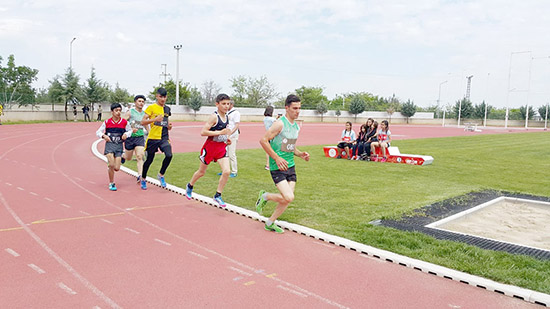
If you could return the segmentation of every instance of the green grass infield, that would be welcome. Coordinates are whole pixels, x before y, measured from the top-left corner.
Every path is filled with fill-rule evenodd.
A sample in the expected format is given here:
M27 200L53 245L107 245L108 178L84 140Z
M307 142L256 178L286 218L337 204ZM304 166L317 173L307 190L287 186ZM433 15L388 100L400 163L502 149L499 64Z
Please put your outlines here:
M311 158L310 163L296 158L297 181L295 199L280 219L343 237L375 247L497 281L550 294L550 261L483 249L458 242L439 240L421 233L403 231L381 226L374 226L368 223L377 219L398 218L424 206L471 192L491 189L550 197L550 134L546 132L406 140L393 141L393 145L398 146L403 153L430 155L434 157L434 164L426 166L358 161L338 160L325 157L321 146L298 146L300 150L310 152ZM224 201L252 210L259 190L277 192L268 171L264 170L265 154L262 149L238 150L239 173L237 178L230 178L223 193ZM194 153L175 154L166 176L166 182L183 188L199 166L198 151ZM196 183L194 191L202 195L213 196L217 187L219 164L212 163L205 176ZM151 176L159 170L162 158L159 154L150 170ZM263 215L269 217L276 204L269 201ZM127 166L135 169L135 162L130 162Z

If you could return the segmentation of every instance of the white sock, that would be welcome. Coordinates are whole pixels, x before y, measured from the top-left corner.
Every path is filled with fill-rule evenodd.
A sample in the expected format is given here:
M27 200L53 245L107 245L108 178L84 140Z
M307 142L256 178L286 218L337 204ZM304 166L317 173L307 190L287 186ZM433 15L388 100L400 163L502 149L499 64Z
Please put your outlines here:
M262 198L265 200L267 200L267 194L269 193L265 192L266 193L262 194Z
M266 226L271 226L274 222L268 219L266 222Z

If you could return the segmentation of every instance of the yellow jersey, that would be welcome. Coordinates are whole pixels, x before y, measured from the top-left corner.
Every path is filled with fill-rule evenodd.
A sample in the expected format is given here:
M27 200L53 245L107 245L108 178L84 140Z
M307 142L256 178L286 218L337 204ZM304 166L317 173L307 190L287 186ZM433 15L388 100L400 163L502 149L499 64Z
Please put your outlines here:
M163 114L163 120L159 122L154 122L150 124L150 130L148 135L148 139L155 140L169 140L168 129L168 122L169 124L168 118L171 114L170 108L166 105L163 107L156 103L151 105L146 108L145 113L150 117L148 118L153 119Z

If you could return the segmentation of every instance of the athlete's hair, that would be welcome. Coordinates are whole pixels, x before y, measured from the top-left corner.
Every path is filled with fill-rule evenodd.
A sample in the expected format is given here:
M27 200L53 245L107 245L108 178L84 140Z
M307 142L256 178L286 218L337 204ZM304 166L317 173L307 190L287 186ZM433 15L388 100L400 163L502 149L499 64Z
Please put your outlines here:
M350 131L352 127L352 122L348 121L345 123L350 125Z
M112 103L110 108L111 110L112 111L117 108L122 108L121 104L119 103Z
M371 126L373 122L374 124L374 119L372 118L368 118L365 124L368 128L370 126L367 125L370 120L371 122Z
M264 116L268 117L267 116L271 117L273 116L273 112L274 110L273 106L270 105L266 107L264 112Z
M292 103L297 102L301 102L301 100L297 95L291 94L289 95L288 95L285 101L285 106L290 106Z
M218 103L224 100L231 100L229 96L226 94L223 93L219 94L216 98L216 103Z
M144 95L136 95L134 98L134 102L138 101L137 100L141 98L142 99L145 101L146 101L146 99Z
M383 120L382 122L381 120L381 124L384 124L386 127L386 132L389 128L389 124L387 120Z
M364 128L366 133L367 129L367 125L366 124L362 124L360 128L360 132L364 131L363 130Z
M374 130L376 131L378 127L378 123L379 122L375 121L373 123Z

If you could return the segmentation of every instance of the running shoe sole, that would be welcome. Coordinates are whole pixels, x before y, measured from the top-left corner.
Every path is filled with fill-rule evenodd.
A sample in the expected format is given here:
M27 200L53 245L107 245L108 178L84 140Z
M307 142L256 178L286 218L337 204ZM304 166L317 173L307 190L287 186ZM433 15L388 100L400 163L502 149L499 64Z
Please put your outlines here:
M267 192L265 190L261 190L259 193L258 198L255 205L257 213L261 215L264 207L267 202L268 201L263 198L263 194Z

